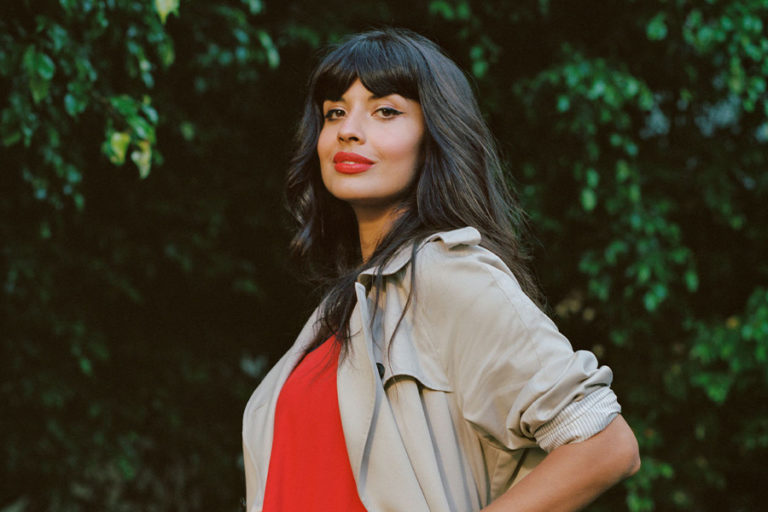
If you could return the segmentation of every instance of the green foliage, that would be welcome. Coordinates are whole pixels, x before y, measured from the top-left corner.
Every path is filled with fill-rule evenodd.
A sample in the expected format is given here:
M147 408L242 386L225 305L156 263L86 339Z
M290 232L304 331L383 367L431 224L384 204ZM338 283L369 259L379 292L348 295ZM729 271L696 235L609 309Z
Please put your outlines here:
M385 23L411 27L440 42L473 79L484 111L503 150L538 239L536 267L558 323L577 348L592 349L615 370L615 386L642 448L643 468L619 490L602 497L590 510L758 510L761 506L761 469L768 450L768 413L759 406L768 400L768 265L763 257L768 231L768 91L767 5L761 0L685 2L482 2L471 0L378 3L227 1L24 0L4 6L0 18L0 149L5 172L0 176L2 315L3 481L0 510L236 510L242 494L238 421L249 392L292 339L314 299L293 277L298 271L285 261L287 238L279 197L307 74L318 47L349 32Z
M9 100L0 106L3 172L0 198L2 251L2 340L4 421L3 486L0 509L37 510L238 510L240 490L238 422L243 400L265 368L251 364L249 374L239 368L263 315L264 291L273 281L293 282L278 260L266 270L253 263L264 248L285 247L285 236L256 205L275 210L274 185L264 198L246 194L234 198L230 170L244 160L243 151L211 152L226 141L247 150L249 133L229 123L246 110L236 104L222 106L221 98L235 98L238 91L259 96L251 87L260 75L278 64L277 49L265 28L254 21L262 10L260 2L190 7L173 2L74 1L13 3L0 16L0 86ZM215 42L218 52L241 56L207 73L200 63ZM211 75L219 81L216 95L194 88L194 77ZM264 314L287 325L300 322L301 312L273 311ZM225 15L238 21L223 38L212 25ZM243 188L258 191L259 174L240 175ZM181 169L181 173L150 174L150 169ZM244 246L236 241L256 237L259 242ZM244 26L245 41L231 34Z
M179 4L179 0L155 0L155 7L160 18L164 25L169 14L173 13L178 15Z

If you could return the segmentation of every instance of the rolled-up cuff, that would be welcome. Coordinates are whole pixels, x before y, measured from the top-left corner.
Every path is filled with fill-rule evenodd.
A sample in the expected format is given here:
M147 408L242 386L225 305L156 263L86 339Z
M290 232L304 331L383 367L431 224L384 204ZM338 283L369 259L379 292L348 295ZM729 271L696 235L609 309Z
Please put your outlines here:
M601 431L621 412L621 408L613 391L607 386L596 390L580 400L573 402L567 406L551 420L540 427L535 433L536 441L543 450L549 452L562 445L585 440Z

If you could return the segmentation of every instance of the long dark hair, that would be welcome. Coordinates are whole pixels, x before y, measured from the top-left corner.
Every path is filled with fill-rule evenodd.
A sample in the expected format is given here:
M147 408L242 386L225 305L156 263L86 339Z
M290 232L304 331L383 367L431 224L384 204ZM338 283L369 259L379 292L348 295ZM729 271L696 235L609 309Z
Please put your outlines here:
M362 268L382 267L404 244L416 243L432 233L467 226L477 227L482 236L482 245L497 254L512 271L525 293L538 302L540 294L526 263L528 256L521 243L525 216L505 185L500 161L493 138L481 114L470 85L461 70L431 41L411 31L400 29L381 29L353 35L329 50L310 77L309 90L297 136L297 148L288 171L286 192L287 204L298 226L291 249L310 263L310 272L324 283L324 297L320 313L321 326L313 346L334 334L345 348L349 337L349 318L355 303L354 282ZM356 220L350 205L332 196L323 186L316 147L323 121L322 102L340 98L357 78L375 95L384 96L395 93L420 103L424 118L423 165L412 188L399 206L400 214L389 233L383 238L368 261L362 265ZM373 281L374 287L383 285L380 272Z

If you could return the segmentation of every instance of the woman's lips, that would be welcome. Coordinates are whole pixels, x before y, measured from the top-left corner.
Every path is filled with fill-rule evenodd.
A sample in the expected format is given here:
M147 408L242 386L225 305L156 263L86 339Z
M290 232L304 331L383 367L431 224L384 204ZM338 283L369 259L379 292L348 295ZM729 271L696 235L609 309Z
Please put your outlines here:
M333 160L336 171L345 174L355 174L363 172L367 170L374 165L374 162L356 153L346 152L337 152L334 156Z

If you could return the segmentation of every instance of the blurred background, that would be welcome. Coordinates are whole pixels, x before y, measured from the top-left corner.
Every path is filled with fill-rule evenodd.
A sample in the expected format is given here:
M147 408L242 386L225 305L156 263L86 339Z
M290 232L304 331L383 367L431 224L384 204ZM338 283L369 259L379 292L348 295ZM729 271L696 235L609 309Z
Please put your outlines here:
M351 32L384 25L412 28L437 41L467 73L503 152L509 176L531 218L535 271L549 300L549 312L576 348L591 349L615 371L615 387L642 449L643 470L592 505L590 511L754 511L764 507L765 463L768 451L768 45L766 0L699 1L393 0L387 2L234 0L5 0L0 8L0 435L0 511L239 511L244 492L240 451L241 416L246 401L264 373L288 347L319 297L287 255L290 226L282 205L282 184L309 72L321 47Z

